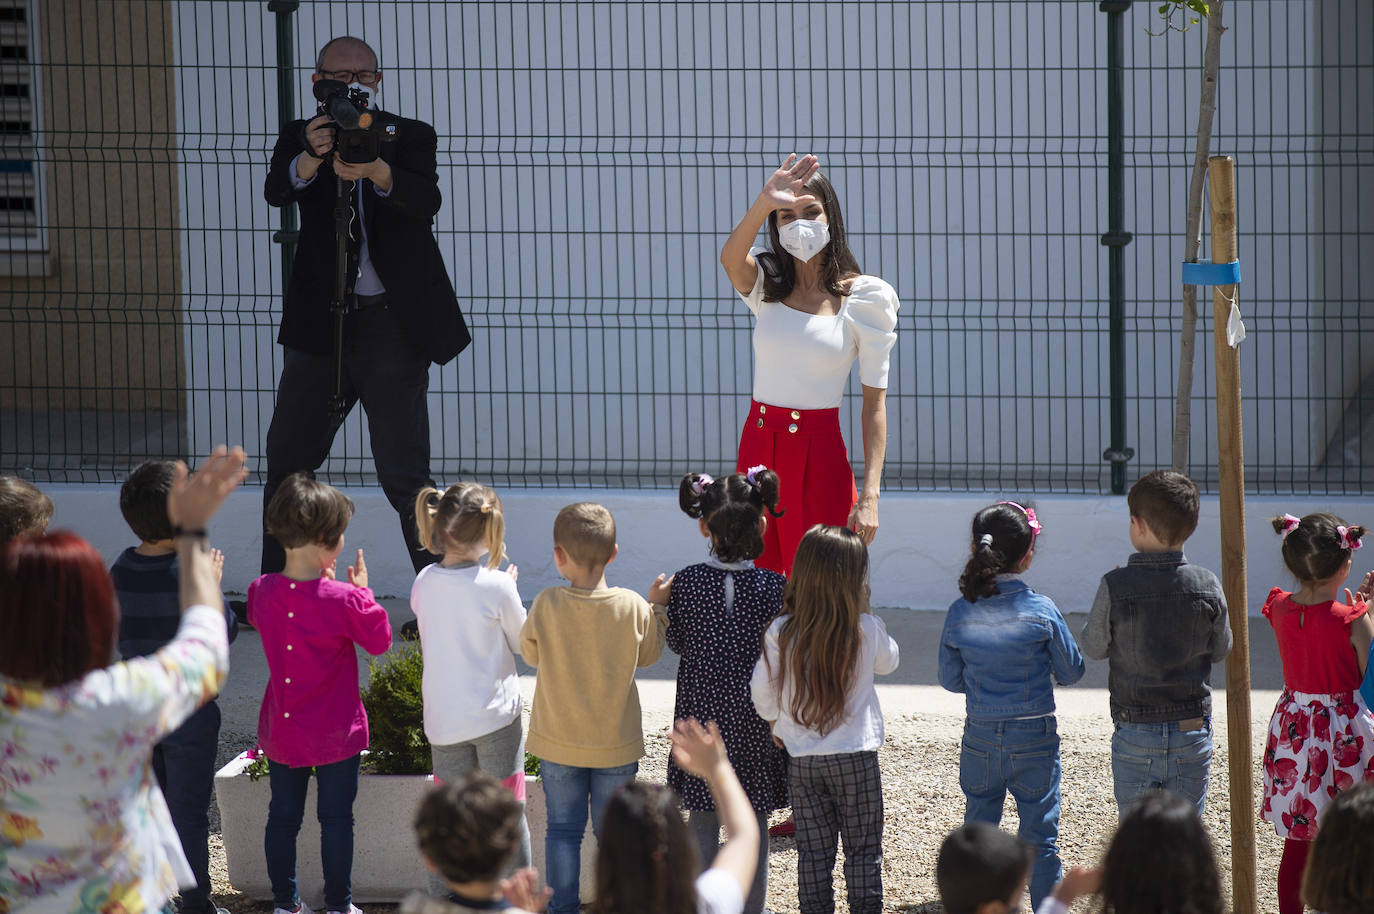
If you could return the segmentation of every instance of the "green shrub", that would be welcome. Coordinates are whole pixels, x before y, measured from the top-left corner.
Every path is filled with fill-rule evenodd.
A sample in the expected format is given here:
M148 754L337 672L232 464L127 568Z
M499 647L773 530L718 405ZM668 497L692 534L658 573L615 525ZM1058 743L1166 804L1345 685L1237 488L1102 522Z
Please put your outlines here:
M540 759L526 751L524 759L524 772L527 776L536 777L540 776L541 768Z
M370 681L361 696L369 719L370 741L367 769L375 774L429 774L433 768L430 745L424 733L422 687L423 659L419 644L397 644L392 651L369 661Z

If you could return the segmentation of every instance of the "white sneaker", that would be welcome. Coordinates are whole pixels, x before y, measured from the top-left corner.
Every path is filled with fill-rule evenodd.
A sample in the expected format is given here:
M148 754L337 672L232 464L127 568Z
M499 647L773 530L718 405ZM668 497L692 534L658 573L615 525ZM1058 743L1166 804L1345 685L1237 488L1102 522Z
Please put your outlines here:
M313 914L312 910L302 901L298 901L297 905L293 908L274 907L273 914Z
M350 903L350 907L345 911L330 911L329 914L365 914L361 910Z

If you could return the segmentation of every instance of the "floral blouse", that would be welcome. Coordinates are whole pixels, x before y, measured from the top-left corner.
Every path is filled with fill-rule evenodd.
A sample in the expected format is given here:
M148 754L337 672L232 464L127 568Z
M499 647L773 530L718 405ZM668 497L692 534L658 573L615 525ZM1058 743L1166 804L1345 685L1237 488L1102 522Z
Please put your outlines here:
M156 653L96 670L66 685L47 689L0 676L0 914L30 910L135 914L159 910L181 885L195 884L150 765L151 747L218 692L228 673L228 648L223 613L206 606L196 606L184 613L176 638Z

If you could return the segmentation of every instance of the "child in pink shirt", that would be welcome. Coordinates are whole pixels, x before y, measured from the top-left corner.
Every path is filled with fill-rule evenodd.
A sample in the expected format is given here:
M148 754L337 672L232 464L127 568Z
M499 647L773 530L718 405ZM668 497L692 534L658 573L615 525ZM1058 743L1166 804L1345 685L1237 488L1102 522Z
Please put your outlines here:
M334 564L344 545L344 532L354 507L346 495L299 472L285 479L267 507L267 527L287 551L283 572L263 575L249 586L247 618L260 635L270 674L259 717L258 740L269 762L271 797L264 843L276 914L311 914L299 898L295 871L297 835L301 826L311 769L316 774L326 908L331 912L357 912L350 902L353 837L352 806L358 784L360 753L368 744L368 721L359 693L355 642L373 655L384 653L392 643L389 617L368 588L362 550L358 549L356 565L348 568L348 584L334 579Z

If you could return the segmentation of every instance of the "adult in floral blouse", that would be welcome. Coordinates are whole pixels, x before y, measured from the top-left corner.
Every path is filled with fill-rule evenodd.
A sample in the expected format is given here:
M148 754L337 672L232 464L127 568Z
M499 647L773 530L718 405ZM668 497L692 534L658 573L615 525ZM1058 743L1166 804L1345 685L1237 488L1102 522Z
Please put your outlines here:
M218 692L228 672L228 650L222 603L204 527L244 474L244 451L218 448L191 477L182 464L168 499L168 513L175 526L183 616L176 638L154 654L110 666L119 612L101 554L69 531L16 539L0 555L0 911L140 912L161 910L182 885L195 885L165 803L150 770L150 748Z

